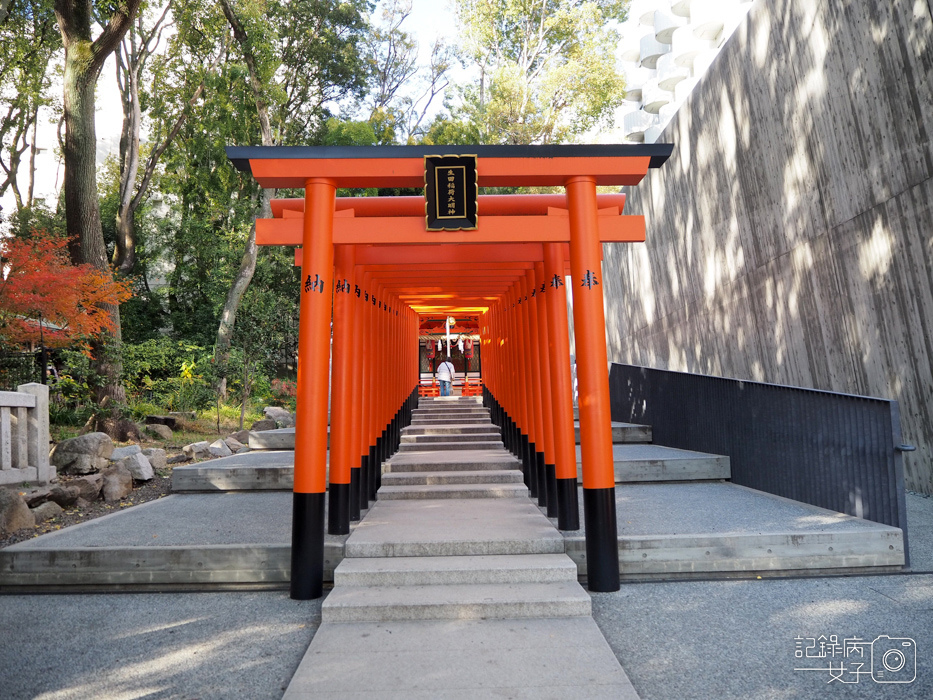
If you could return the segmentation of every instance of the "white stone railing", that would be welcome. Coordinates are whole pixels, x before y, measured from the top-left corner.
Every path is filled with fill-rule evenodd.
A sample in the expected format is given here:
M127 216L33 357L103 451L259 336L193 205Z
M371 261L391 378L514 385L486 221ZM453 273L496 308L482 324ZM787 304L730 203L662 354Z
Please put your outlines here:
M55 475L49 461L49 392L47 386L35 382L18 386L15 392L0 391L0 485L28 482L49 483Z

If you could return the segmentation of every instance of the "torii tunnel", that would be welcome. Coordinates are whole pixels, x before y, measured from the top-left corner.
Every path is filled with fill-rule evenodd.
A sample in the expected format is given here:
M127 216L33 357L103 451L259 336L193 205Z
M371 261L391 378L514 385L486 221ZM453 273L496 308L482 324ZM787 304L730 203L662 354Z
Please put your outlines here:
M624 194L597 195L597 186L636 186L651 168L661 167L673 150L671 144L633 145L312 147L227 147L227 155L240 170L250 171L263 188L304 188L304 199L273 201L273 219L257 220L258 244L300 246L301 289L290 596L300 600L323 595L325 516L330 534L346 534L378 492L382 462L396 449L419 396L419 317L478 315L484 402L502 431L504 444L519 458L530 493L563 530L579 530L577 471L565 278L572 292L588 584L594 592L620 589L616 509L603 293L602 242L644 242L644 217L622 215ZM459 230L432 230L429 202L423 197L336 197L337 188L425 188L431 158L474 158L475 175L463 176L474 193L481 187L564 187L564 193L544 195L473 195L473 221ZM330 470L327 478L329 397L330 405Z

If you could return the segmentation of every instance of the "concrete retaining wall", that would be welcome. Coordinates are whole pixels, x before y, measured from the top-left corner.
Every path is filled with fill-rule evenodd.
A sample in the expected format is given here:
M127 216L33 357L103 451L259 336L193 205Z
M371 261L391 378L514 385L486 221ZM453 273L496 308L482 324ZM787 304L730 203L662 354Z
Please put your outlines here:
M609 360L889 398L900 401L904 439L919 448L904 458L907 487L933 494L933 150L933 22L929 3L912 1L758 0L698 86L659 139L676 144L671 160L630 191L625 211L646 215L648 242L642 245L606 245L605 268Z

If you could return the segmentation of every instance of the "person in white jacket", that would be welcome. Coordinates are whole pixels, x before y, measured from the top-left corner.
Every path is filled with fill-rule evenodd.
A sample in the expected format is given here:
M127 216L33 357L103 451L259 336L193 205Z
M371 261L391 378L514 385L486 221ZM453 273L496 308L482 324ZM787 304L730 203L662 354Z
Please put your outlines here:
M455 369L448 356L437 368L436 373L436 377L440 384L440 396L452 396L451 384L455 376Z

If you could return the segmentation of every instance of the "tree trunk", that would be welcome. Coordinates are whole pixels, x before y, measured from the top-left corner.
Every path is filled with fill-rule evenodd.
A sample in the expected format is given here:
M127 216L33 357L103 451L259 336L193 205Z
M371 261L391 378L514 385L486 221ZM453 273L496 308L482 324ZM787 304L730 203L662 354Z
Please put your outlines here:
M221 315L215 345L215 364L220 374L216 383L216 389L219 395L226 397L226 370L238 306L250 282L255 270L258 248L255 241L256 226L255 221L252 225L238 272L227 295ZM221 7L231 27L235 39L241 47L249 71L250 83L260 122L262 145L267 146L273 145L272 131L268 113L268 104L264 95L255 58L252 53L247 35L228 0L221 0ZM263 189L260 201L257 218L271 218L271 201L275 194L275 189Z
M131 42L132 52L128 51L127 65L124 71L125 82L121 95L124 116L120 144L120 177L119 204L116 216L116 242L113 260L114 267L122 274L128 274L133 270L136 261L135 248L135 220L134 191L139 168L141 112L139 103L138 66L134 64L135 42ZM118 60L118 72L123 67Z
M65 58L63 82L65 136L63 146L65 173L63 184L67 232L71 238L70 247L72 260L77 263L87 263L105 271L109 270L100 217L96 176L95 88L104 62L125 34L139 5L140 0L129 0L119 5L104 30L95 41L91 41L91 19L93 15L90 0L55 0L55 10L65 49ZM112 319L114 331L104 335L92 345L95 357L94 368L101 381L96 393L99 401L107 397L116 402L125 402L125 392L121 383L122 363L120 357L121 330L118 305L103 304L102 308Z

